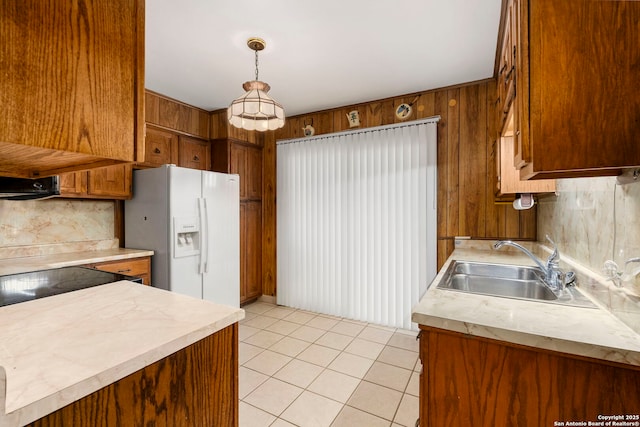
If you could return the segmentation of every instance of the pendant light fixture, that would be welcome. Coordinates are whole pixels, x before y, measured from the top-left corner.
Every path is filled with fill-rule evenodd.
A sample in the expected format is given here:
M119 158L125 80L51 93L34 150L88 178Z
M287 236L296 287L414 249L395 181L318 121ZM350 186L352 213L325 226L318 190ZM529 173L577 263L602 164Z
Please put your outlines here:
M262 131L273 130L280 128L284 126L285 117L283 107L269 96L267 92L270 90L270 86L264 82L258 80L258 52L264 49L266 45L265 41L259 38L250 38L247 42L248 47L255 51L255 80L244 82L243 87L246 93L234 100L228 108L228 119L231 125L242 129Z

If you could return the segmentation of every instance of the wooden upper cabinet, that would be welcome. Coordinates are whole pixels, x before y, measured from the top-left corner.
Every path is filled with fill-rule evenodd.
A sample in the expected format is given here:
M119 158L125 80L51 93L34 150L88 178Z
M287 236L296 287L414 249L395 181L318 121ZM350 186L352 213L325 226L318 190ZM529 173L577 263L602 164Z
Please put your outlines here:
M97 196L107 198L118 198L127 199L132 197L132 164L126 164L94 169L87 171L88 176L87 187L87 194L90 196Z
M147 126L145 138L145 161L138 164L138 166L153 167L157 167L166 164L177 164L178 135L170 131Z
M210 113L210 139L229 139L242 142L244 143L262 146L264 135L257 131L250 131L243 129L237 128L229 123L227 116L227 109L217 110Z
M86 195L87 181L86 177L87 175L85 170L81 172L73 172L62 174L60 176L60 189L61 197L81 197Z
M262 149L234 143L229 143L228 153L229 161L228 173L236 174L240 175L240 200L260 200L262 195Z
M166 164L175 164L182 167L205 170L211 170L211 143L208 141L179 134L175 132L151 126L147 126L145 143L146 147L145 162L137 164L137 167L156 167Z
M522 178L572 177L619 174L619 168L640 166L640 146L637 141L640 130L640 92L638 88L638 65L640 61L640 51L637 47L640 16L640 2L624 1L599 2L579 0L513 0L517 40L515 94L514 154Z
M28 177L55 175L59 173L134 161L143 158L144 88L144 0L44 1L43 0L3 1L0 11L0 56L2 63L0 78L1 109L0 126L0 175Z
M230 143L229 152L229 162L228 173L236 174L240 175L240 199L242 200L247 198L247 189L244 181L247 179L247 166L248 148L242 145Z
M211 170L211 149L210 142L184 136L179 136L178 149L178 166L203 170Z
M514 114L512 108L507 114L507 121L502 134L496 143L496 156L497 190L496 195L501 202L506 199L501 196L510 195L511 201L516 193L552 193L556 191L556 179L548 179L522 180L519 172L516 166L516 157L514 154Z
M94 199L130 199L132 196L132 164L120 164L106 167L92 169L87 171L65 173L60 175L60 180L61 192L60 197Z
M504 125L515 94L515 56L516 52L515 39L515 26L513 13L514 5L513 1L508 1L507 6L503 35L502 46L500 52L498 66L497 86L498 92L500 127Z

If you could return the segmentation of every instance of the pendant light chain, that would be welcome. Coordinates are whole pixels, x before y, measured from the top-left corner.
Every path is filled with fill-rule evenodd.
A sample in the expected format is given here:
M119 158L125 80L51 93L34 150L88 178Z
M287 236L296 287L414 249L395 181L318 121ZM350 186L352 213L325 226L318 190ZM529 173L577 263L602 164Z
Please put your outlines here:
M258 75L258 50L255 50L255 80L257 81L259 80Z

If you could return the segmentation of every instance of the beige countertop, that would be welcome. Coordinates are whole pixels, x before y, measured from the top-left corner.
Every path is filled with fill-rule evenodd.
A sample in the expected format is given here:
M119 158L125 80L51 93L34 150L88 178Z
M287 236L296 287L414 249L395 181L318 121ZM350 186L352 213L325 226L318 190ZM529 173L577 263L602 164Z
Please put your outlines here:
M152 256L155 252L148 250L117 248L111 248L107 249L91 250L77 252L71 252L51 254L35 256L28 256L13 258L0 259L0 275L14 274L47 269L82 265L86 264L119 260L148 256Z
M594 309L482 295L437 289L436 285L453 260L459 260L527 265L533 265L532 261L519 251L495 251L490 249L492 241L471 247L455 249L418 304L413 307L412 320L419 324L507 342L631 365L640 366L640 334L618 318L590 293L584 291L599 307ZM590 291L590 280L586 280L583 288L579 275L578 287ZM590 273L580 270L581 275Z
M0 308L0 426L19 426L27 424L87 395L210 335L244 318L243 310L125 281L108 284Z

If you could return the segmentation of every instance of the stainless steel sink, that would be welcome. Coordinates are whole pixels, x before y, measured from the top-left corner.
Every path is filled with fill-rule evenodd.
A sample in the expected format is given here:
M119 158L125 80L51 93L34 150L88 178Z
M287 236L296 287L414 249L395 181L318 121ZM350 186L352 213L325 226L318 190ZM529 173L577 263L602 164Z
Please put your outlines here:
M454 261L454 266L453 273L473 276L492 277L496 277L505 279L524 280L539 280L543 277L543 273L539 268L533 267L498 264L468 262Z
M453 261L436 287L441 289L493 296L528 300L595 308L596 306L575 287L568 287L557 296L542 280L543 272L536 267L507 265L501 264L469 262L463 261Z

